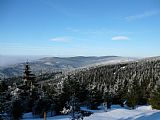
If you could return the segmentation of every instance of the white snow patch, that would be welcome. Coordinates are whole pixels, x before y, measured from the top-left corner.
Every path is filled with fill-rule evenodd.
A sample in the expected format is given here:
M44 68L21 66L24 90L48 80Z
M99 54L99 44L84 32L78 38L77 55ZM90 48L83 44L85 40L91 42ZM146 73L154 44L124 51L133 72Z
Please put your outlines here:
M50 65L54 65L50 62L46 62L43 64Z
M120 68L124 69L127 67L124 66Z
M156 110L152 110L151 106L143 106L136 108L138 109L132 110L131 110L119 107L120 106L112 106L112 109L107 112L103 112L97 113L92 114L91 116L84 119L85 120L160 120L160 111Z

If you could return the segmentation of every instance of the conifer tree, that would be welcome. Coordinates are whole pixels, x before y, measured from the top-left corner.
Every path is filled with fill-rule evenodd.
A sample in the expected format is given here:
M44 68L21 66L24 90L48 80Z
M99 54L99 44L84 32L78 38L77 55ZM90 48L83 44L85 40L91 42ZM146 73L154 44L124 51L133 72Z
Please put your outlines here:
M23 110L22 103L23 102L19 100L21 99L15 99L17 100L13 100L11 106L11 116L13 120L20 120L22 116Z
M3 92L5 92L8 88L8 87L5 81L1 80L3 81L0 81L0 93Z
M30 63L26 62L25 66L23 80L24 78L24 83L29 89L33 89L32 88L35 82L35 75L31 73L32 71L31 72L29 64Z
M105 92L103 96L104 102L105 103L107 103L107 109L110 109L112 104L112 93L110 92Z
M89 104L88 105L90 106L87 106L91 109L96 110L98 109L98 104L99 106L102 101L102 93L98 90L96 86L91 86L93 85L89 86L92 88L89 89L88 100Z
M131 82L131 85L127 94L127 104L130 108L131 106L131 109L135 109L135 106L138 104L139 100L139 92L140 88L137 81L135 79L132 84Z
M151 104L152 108L157 109L159 109L160 111L160 85L157 85L153 91L152 90L151 96L149 100L150 104Z

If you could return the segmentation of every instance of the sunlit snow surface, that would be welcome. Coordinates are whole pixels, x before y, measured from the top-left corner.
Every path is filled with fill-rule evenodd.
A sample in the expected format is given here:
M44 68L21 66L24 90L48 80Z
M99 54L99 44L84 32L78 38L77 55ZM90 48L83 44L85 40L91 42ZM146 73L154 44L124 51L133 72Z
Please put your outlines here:
M142 106L138 107L134 110L130 110L126 108L121 108L120 106L114 105L113 104L112 109L108 110L108 112L104 112L104 110L103 109L99 110L93 110L91 111L95 113L88 117L85 117L84 120L160 120L160 111L158 110L152 110L151 106ZM49 117L48 116L47 120L70 120L70 116L66 115L62 116L61 114L61 116ZM24 120L43 120L43 118L32 118L32 115L29 113L28 113L24 115ZM88 110L84 107L81 109L86 110Z

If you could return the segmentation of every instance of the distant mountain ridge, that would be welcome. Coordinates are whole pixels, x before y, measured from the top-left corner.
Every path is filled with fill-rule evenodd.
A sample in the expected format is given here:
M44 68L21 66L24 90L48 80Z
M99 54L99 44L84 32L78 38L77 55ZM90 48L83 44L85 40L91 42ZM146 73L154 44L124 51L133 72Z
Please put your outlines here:
M42 58L44 56L13 56L9 55L11 56L7 55L0 55L0 67L4 67L16 64L21 63L27 60L28 58L30 61Z
M107 64L112 64L124 62L132 61L136 60L136 58L132 58L116 56L104 56L98 57L94 56L90 57L81 56L77 56L75 57L46 57L32 61L30 62L31 70L36 74L46 73L50 73L60 71L64 71L76 69L83 67L96 66L96 65ZM0 76L1 78L5 77L22 76L24 67L25 61L24 62L8 66L2 67L0 67Z

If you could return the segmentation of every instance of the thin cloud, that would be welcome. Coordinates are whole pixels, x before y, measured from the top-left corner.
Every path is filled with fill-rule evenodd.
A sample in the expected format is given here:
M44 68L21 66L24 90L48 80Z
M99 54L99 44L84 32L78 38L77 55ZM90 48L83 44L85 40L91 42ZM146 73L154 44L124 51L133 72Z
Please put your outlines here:
M151 11L145 12L141 14L129 16L125 17L126 20L130 21L134 20L141 19L148 17L154 16L160 13L160 10L155 10L157 11Z
M111 40L129 40L129 38L125 36L115 36L111 38L113 39Z
M51 39L50 40L50 41L57 42L69 42L73 39L70 37L56 37Z

